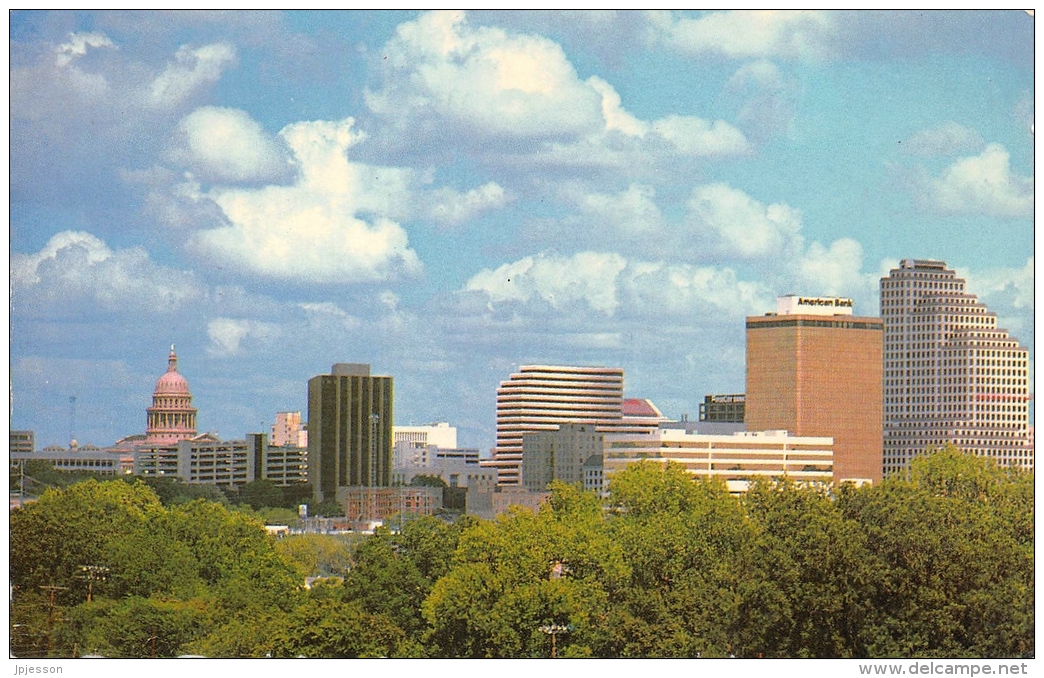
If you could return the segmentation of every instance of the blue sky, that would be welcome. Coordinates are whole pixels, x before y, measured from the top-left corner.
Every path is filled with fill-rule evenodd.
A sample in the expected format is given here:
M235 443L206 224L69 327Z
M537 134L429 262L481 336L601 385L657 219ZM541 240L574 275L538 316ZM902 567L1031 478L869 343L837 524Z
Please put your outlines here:
M522 363L623 366L627 396L651 398L668 416L695 415L703 395L744 389L744 317L773 310L775 296L788 293L853 296L857 315L878 315L878 279L903 258L943 258L1033 354L1033 18L1020 11L999 12L477 12L224 13L16 12L10 16L11 426L36 430L38 446L67 443L71 428L81 443L104 445L143 429L152 390L174 343L199 409L199 427L230 439L269 427L277 410L307 410L306 381L338 362L364 362L395 379L397 424L448 421L459 428L460 444L488 450L495 440L495 387Z

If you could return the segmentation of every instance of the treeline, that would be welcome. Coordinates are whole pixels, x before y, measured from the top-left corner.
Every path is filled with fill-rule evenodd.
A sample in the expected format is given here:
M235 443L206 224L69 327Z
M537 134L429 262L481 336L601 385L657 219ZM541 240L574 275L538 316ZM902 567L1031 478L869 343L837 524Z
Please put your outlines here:
M836 489L767 482L757 484L743 497L732 497L719 482L694 480L679 466L642 462L614 475L608 500L560 484L540 512L517 511L490 522L464 516L452 524L433 517L408 520L399 535L383 530L350 543L325 534L270 538L256 518L205 499L165 506L145 484L89 481L51 492L11 515L12 653L17 656L69 656L88 653L129 657L199 654L214 657L548 657L595 657L1026 657L1034 653L1033 476L948 449L917 459L908 477L888 479L874 487ZM306 575L340 575L305 588Z

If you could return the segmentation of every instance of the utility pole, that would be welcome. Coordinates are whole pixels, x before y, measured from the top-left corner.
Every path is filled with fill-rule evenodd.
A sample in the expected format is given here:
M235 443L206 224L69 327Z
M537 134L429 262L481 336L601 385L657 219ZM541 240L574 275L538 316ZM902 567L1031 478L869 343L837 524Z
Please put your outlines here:
M556 644L556 638L559 633L568 633L573 629L572 625L549 624L539 627L540 631L551 636L552 643L551 656L552 660L557 657Z
M52 632L53 620L53 612L55 605L55 595L57 590L67 590L68 587L52 585L41 585L39 588L49 591L49 599L47 625L47 655L50 656L52 648L52 642L53 636Z
M94 581L106 581L110 570L110 567L99 565L81 565L82 576L87 580L88 584L87 602L90 603L92 600L93 585Z
M76 396L71 394L70 399L70 435L69 439L70 441L69 445L72 447L75 440L76 408Z

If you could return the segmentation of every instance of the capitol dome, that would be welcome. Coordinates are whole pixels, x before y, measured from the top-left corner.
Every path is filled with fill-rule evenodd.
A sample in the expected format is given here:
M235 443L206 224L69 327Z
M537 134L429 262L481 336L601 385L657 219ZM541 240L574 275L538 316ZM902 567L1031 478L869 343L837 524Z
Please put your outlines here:
M169 356L167 372L157 380L153 396L153 405L147 409L147 425L145 443L150 444L173 444L180 440L191 438L196 435L196 420L197 410L191 406L192 397L187 381L177 370L177 355L172 345Z
M168 363L168 371L157 380L154 395L190 395L187 381L177 370L177 357L172 345Z

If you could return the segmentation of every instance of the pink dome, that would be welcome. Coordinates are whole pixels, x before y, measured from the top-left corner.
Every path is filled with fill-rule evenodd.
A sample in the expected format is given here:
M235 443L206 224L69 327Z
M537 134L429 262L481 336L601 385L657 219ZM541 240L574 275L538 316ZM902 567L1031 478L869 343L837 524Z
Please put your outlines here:
M154 395L190 395L189 388L186 380L181 374L177 372L177 356L172 345L168 361L168 371L157 380Z
M167 372L158 379L153 396L153 405L147 408L147 422L145 444L173 444L181 440L196 436L196 420L197 410L191 406L192 397L186 380L177 370L177 356L172 345L170 353Z
M175 395L189 395L189 388L186 379L177 372L167 372L157 380L154 395L164 395L168 394Z

